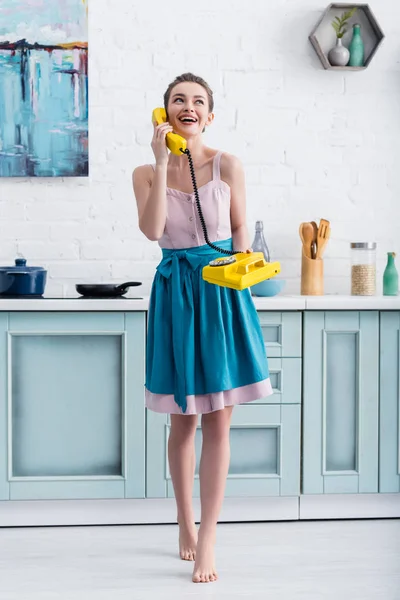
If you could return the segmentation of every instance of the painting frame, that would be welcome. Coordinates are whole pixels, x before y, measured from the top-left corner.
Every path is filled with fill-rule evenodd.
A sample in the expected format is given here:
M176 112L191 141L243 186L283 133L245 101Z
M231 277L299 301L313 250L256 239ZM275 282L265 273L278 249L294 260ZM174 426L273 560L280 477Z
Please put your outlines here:
M2 0L0 13L0 177L85 177L89 176L88 94L88 0Z

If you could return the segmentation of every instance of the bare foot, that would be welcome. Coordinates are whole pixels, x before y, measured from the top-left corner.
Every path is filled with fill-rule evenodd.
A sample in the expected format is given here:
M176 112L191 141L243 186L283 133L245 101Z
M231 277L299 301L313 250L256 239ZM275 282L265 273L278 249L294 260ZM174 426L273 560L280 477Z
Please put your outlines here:
M192 581L196 583L203 583L216 581L218 577L215 566L214 552L215 540L215 534L202 535L201 528L200 528L196 554L196 559L193 574Z
M189 528L187 525L179 524L179 551L181 559L189 561L194 561L196 557L197 535L197 530L194 522Z

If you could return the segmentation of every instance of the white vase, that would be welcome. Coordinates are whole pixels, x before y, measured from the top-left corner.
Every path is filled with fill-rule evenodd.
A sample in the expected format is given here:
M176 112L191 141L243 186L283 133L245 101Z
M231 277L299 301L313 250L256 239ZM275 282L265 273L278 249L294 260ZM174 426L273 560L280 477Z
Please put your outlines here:
M328 55L329 63L330 61L331 66L345 66L348 64L350 57L350 53L348 49L342 44L342 38L337 38L336 44L330 51Z

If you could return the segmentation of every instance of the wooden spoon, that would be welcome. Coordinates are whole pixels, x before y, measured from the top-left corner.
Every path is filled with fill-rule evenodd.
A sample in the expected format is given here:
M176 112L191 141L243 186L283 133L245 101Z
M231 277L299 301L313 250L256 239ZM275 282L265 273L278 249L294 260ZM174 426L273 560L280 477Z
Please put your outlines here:
M311 253L311 246L313 242L314 236L314 230L312 224L308 222L300 223L299 231L300 237L302 241L303 245L304 251L305 256L311 259L312 258Z
M326 246L330 237L331 230L329 221L324 219L320 219L320 225L318 229L317 247L317 258L321 258L324 252Z
M316 222L315 221L311 221L311 225L313 226L314 234L313 242L312 246L312 250L311 254L313 259L315 259L317 255L317 244L318 230L318 226Z

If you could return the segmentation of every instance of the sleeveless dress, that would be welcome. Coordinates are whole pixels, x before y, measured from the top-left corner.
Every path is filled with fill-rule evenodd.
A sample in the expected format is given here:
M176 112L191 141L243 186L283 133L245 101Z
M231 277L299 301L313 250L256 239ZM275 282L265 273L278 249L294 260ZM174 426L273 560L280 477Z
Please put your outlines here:
M146 407L155 412L175 414L202 414L265 397L273 393L269 377L268 365L260 323L249 289L239 291L206 282L202 277L202 269L210 260L222 256L206 244L197 210L194 193L188 193L167 187L167 213L165 229L159 243L162 250L162 259L157 268L151 290L148 317L148 331L146 355L146 378L145 391ZM223 248L232 249L230 217L230 186L220 178L220 161L222 152L218 152L213 159L213 180L198 188L200 201L210 240Z

